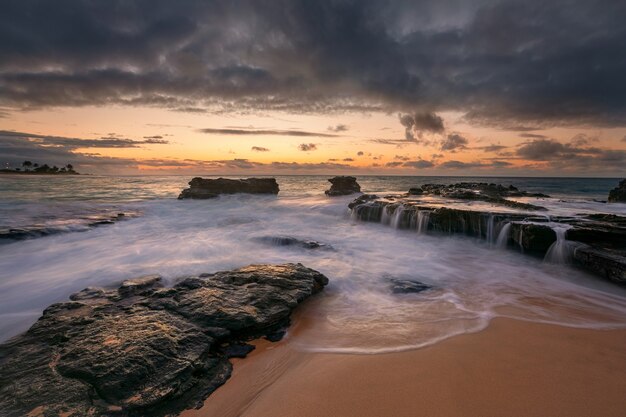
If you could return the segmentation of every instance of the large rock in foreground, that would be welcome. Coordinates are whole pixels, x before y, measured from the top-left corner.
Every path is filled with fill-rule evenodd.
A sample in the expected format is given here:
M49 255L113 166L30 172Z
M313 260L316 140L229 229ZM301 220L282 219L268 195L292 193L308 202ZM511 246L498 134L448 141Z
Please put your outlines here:
M609 192L608 201L609 202L626 202L626 179L625 179L621 181L620 182L617 187L613 189Z
M278 184L274 178L227 179L223 178L213 179L205 179L198 177L194 177L189 183L190 187L183 190L178 197L178 199L192 198L193 199L203 199L214 198L221 194L234 194L239 193L262 194L278 194L279 190Z
M327 180L332 184L330 189L325 191L325 194L329 196L337 196L348 195L360 192L361 190L360 186L357 182L355 177L349 176L337 176Z
M71 296L71 301L52 305L44 311L43 316L25 333L0 346L0 415L7 416L39 415L44 416L85 416L90 415L125 416L144 415L159 416L178 412L201 404L206 397L229 378L232 368L228 357L245 355L250 349L244 342L262 336L275 339L289 323L290 312L303 300L322 289L329 282L325 276L300 264L254 265L236 270L187 278L171 288L164 288L158 275L124 282L117 290L88 288Z

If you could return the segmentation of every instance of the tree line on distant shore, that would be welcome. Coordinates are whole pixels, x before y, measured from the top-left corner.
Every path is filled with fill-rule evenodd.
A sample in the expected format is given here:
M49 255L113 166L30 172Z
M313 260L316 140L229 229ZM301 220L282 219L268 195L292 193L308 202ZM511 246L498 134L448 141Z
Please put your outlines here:
M7 173L27 173L50 174L79 174L74 169L73 165L69 163L59 168L55 164L52 167L47 164L41 165L28 160L21 163L21 168L19 167L12 169L3 169L0 171Z

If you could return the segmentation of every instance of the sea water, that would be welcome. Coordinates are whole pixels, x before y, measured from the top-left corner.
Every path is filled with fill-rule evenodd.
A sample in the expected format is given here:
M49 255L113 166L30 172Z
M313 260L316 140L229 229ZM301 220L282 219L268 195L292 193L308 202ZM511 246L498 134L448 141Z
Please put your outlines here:
M484 329L495 316L577 327L606 329L626 327L626 290L566 265L556 265L475 239L392 229L384 225L355 221L346 207L353 197L327 198L322 191L328 187L327 176L277 177L281 190L278 196L236 194L209 200L175 200L189 177L0 177L0 228L22 227L41 221L70 222L88 213L133 211L138 216L97 228L75 227L49 236L0 244L0 339L6 339L28 328L49 304L66 300L70 294L88 286L114 287L124 279L158 273L171 285L184 276L235 268L257 263L299 262L326 274L331 282L325 290L301 307L296 319L307 323L292 341L298 348L316 351L356 353L375 353L410 349L431 344L454 335ZM597 203L618 181L602 179L573 180L396 177L359 177L364 192L383 193L405 191L410 187L430 182L482 181L511 184L533 192L559 192L556 198L541 200L553 212L573 213L582 211L626 214L626 205ZM419 294L393 294L389 286L390 279L417 280L433 287ZM271 245L272 240L257 238L285 236L324 243L317 249Z

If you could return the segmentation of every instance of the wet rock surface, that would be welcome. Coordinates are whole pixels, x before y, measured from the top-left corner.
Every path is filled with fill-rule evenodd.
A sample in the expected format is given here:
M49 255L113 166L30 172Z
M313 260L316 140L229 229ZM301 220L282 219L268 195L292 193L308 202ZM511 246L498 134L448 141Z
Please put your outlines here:
M120 221L137 217L141 214L136 211L131 211L119 212L114 212L96 213L73 217L74 218L67 220L60 220L55 222L27 225L15 227L0 227L0 243L9 243L13 241L23 240L43 237L63 233L72 232L87 231L97 227L113 224Z
M279 246L298 247L306 249L333 249L330 245L319 242L314 240L300 239L290 236L262 236L253 238L254 241L265 244L275 246Z
M349 176L337 176L327 180L331 183L330 189L325 191L325 194L329 196L337 196L348 195L361 192L360 186L357 182L355 177Z
M432 289L433 287L420 281L411 279L397 278L387 278L391 292L394 294L403 294L420 293L424 291Z
M563 244L569 253L567 257L573 264L614 282L626 283L626 217L612 214L583 214L572 217L546 216L539 216L526 212L514 212L494 213L478 210L437 207L421 204L414 194L380 197L365 194L355 199L348 206L352 211L353 218L361 221L383 223L398 229L413 229L420 233L461 234L487 240L490 245L502 248L510 247L535 256L545 256L553 245ZM503 195L508 193L517 194L525 192L505 187L493 187L489 185L488 189L494 189ZM423 193L427 194L434 190L448 189L447 186L437 185L431 189L428 185L423 187ZM563 231L561 236L564 242L559 241L555 228Z
M624 179L619 182L618 186L610 191L608 197L608 202L619 202L626 203L626 179Z
M263 178L231 179L222 178L214 179L205 179L198 177L194 177L189 183L190 187L183 190L178 197L178 199L205 199L214 198L222 194L250 193L251 194L278 194L279 190L278 184L274 178Z
M490 203L501 205L522 210L545 210L545 208L540 206L508 200L507 197L530 197L545 198L550 196L540 193L531 193L520 190L512 185L506 186L490 183L475 183L464 182L449 185L439 184L426 184L420 187L414 187L409 190L408 195L434 195L452 199L485 201Z
M43 416L79 416L94 415L123 416L166 415L199 405L212 392L229 378L232 367L227 358L244 356L253 348L245 342L264 335L274 339L280 336L289 322L290 312L301 302L324 287L329 282L325 276L300 264L252 265L244 268L186 278L170 289L163 287L159 276L150 276L124 282L118 289L88 288L71 296L71 301L51 305L28 331L0 346L0 408L3 416L25 416L34 411Z

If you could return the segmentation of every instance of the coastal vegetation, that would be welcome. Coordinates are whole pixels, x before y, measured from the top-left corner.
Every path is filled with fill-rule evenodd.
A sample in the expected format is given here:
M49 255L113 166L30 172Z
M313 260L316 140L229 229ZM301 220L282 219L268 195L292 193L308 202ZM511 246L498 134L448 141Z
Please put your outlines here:
M28 160L21 163L21 167L9 168L0 169L0 173L9 174L24 174L67 175L80 175L76 170L75 172L73 165L69 163L59 168L55 165L51 166L45 163L41 165Z

